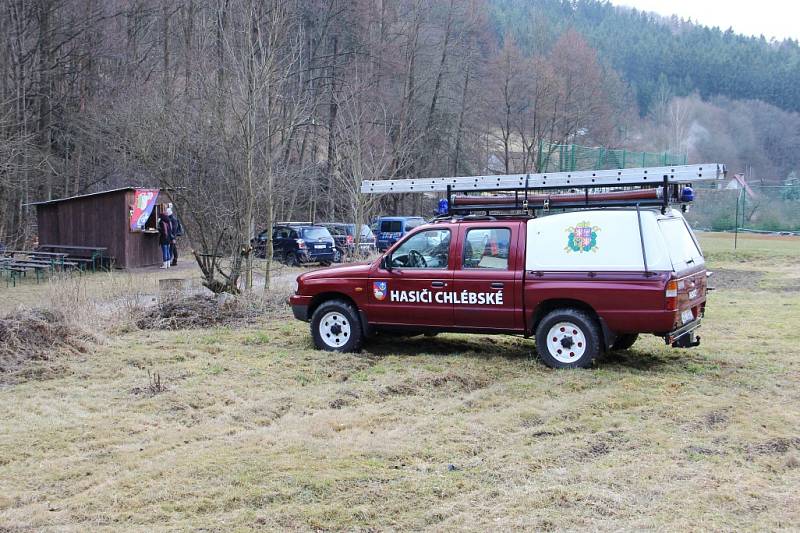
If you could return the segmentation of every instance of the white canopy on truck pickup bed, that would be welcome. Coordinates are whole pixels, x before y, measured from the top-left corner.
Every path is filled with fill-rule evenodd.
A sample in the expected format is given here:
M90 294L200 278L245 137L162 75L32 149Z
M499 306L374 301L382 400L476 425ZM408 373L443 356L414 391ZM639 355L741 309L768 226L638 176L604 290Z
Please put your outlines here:
M690 266L703 264L703 256L692 233L680 212L673 209L663 215L656 209L608 209L604 210L584 210L551 215L527 221L526 271L582 271L586 272L619 271L657 272L672 271L679 272Z

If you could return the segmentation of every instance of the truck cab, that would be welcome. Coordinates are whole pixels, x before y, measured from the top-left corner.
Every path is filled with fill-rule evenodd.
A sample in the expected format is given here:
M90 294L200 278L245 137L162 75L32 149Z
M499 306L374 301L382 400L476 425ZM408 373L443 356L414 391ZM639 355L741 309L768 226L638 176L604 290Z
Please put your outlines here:
M656 334L675 347L690 347L700 342L696 334L706 307L706 272L703 255L692 232L679 210L637 209L582 210L534 218L523 216L491 217L449 217L416 228L392 246L376 261L304 273L297 278L297 290L290 300L295 317L311 323L311 333L317 348L332 351L358 350L365 338L390 332L410 334L449 332L520 335L535 338L538 353L545 364L558 368L587 367L602 351L629 348L641 333Z

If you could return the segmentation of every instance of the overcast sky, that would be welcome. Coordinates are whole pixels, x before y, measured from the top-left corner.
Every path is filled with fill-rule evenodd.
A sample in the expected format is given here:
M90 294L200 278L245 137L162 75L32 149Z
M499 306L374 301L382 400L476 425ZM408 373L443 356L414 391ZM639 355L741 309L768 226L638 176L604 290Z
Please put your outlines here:
M690 18L694 21L709 26L719 26L723 31L732 26L737 33L757 36L763 34L767 39L800 38L800 3L796 0L760 0L756 1L736 0L610 0L613 4L635 7L642 10L655 12L664 16L677 15L685 19Z

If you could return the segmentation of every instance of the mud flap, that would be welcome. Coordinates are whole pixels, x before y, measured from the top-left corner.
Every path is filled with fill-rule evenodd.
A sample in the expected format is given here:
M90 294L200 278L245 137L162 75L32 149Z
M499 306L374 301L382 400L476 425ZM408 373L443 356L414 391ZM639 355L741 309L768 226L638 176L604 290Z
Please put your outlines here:
M602 317L598 317L602 332L602 344L604 351L610 350L616 340L617 336L607 325L605 321Z
M370 338L374 337L375 333L374 329L368 322L366 313L360 309L358 311L361 323L362 329L362 333L365 338Z

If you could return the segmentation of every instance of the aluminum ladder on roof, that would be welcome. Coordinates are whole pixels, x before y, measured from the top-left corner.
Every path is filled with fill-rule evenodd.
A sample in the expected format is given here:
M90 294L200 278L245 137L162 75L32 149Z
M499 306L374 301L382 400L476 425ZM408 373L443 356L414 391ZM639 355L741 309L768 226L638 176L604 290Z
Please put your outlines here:
M421 179L375 180L362 180L361 192L367 194L430 192L506 191L540 189L603 187L623 187L689 183L724 179L726 172L725 165L717 163L621 169L529 174L492 175L461 177L445 177Z

